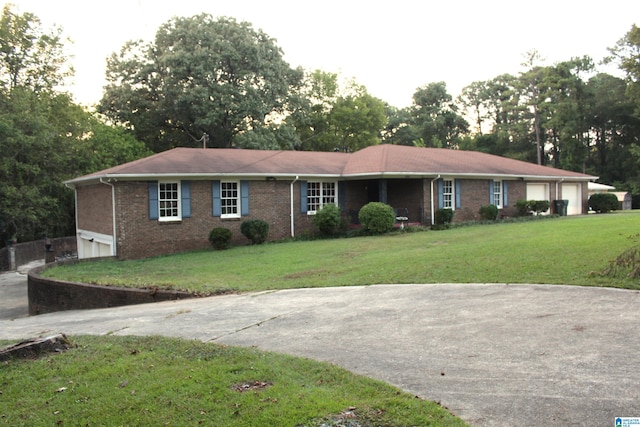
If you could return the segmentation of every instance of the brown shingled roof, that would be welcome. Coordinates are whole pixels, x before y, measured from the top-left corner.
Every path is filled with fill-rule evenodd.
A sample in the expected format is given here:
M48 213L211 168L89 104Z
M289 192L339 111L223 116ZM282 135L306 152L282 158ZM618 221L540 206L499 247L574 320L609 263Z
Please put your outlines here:
M501 177L546 178L568 178L582 180L596 179L596 177L515 160L479 152L431 148L423 148L385 144L369 147L354 153L283 151L227 149L176 148L128 163L70 180L70 184L96 181L101 178L136 179L164 176L212 177L217 175L252 176L348 177L396 175L419 176L449 175Z

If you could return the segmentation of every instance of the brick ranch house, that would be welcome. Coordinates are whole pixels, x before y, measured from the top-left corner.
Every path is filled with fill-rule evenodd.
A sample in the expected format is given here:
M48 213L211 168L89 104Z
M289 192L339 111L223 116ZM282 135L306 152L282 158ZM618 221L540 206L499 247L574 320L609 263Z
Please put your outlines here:
M76 226L79 257L117 256L122 259L140 258L210 247L207 234L214 226L232 229L234 243L248 243L239 231L242 220L261 219L270 223L269 239L279 239L297 235L313 229L312 215L326 204L335 203L355 224L359 209L372 200L387 203L413 223L432 224L437 208L455 209L454 222L479 219L478 209L483 205L496 204L503 216L516 215L515 202L520 199L541 200L569 199L568 215L587 213L588 182L598 177L529 163L478 152L378 144L353 153L248 150L234 149L177 148L128 163L67 181L66 185L75 190L76 208Z

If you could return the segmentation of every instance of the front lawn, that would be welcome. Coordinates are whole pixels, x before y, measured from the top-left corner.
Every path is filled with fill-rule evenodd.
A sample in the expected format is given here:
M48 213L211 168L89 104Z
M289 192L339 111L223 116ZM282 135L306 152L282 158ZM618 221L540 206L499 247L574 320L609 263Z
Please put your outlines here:
M11 360L0 365L0 425L17 426L194 426L198 425L258 427L267 426L314 427L347 426L462 426L466 424L435 403L423 400L379 381L356 375L330 364L256 350L229 347L195 341L155 337L78 336L70 339L76 346L62 353L47 355L35 360Z
M610 214L560 218L518 223L503 223L455 228L450 230L413 233L391 233L385 236L327 240L303 241L252 246L239 246L223 251L210 250L132 261L111 260L56 267L45 271L43 275L65 280L109 285L179 289L208 294L232 291L242 292L289 288L410 283L534 283L604 286L640 289L637 279L626 278L623 274L604 276L600 274L613 261L628 248L640 245L640 213L627 212Z

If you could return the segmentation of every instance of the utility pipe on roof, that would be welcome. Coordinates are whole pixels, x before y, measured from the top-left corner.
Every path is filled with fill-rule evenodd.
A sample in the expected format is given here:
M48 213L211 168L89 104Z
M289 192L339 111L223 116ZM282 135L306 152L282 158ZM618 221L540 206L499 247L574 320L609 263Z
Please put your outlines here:
M116 242L116 219L115 192L115 188L114 184L113 184L108 181L104 181L103 178L100 178L100 183L107 185L111 187L112 199L112 223L113 233L112 240L111 255L115 257L117 249Z
M291 182L290 187L290 215L291 237L295 237L295 230L294 209L294 184L298 181L299 177L300 176L296 176L294 180Z
M432 226L435 222L434 200L433 193L433 183L439 179L440 179L441 175L439 174L438 173L437 177L431 180L430 189L430 198L431 218L431 224Z

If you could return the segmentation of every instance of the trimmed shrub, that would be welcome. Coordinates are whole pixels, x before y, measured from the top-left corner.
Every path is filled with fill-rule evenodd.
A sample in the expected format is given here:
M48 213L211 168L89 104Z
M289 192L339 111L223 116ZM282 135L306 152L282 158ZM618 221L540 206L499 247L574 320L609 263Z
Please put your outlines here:
M312 220L313 224L317 227L322 235L327 236L333 236L339 233L342 225L342 218L340 210L335 204L327 204L314 215Z
M491 221L495 221L497 219L498 213L499 211L497 206L492 204L487 205L483 206L478 210L480 215L483 220Z
M254 244L261 244L265 242L267 238L269 230L269 225L266 221L258 219L253 219L242 222L240 229L241 233L246 237Z
M619 209L619 203L618 199L616 195L612 193L596 193L589 197L589 205L593 211L600 213L605 213Z
M222 250L227 249L231 246L232 233L229 229L221 227L213 228L209 234L209 238L208 239L212 245L214 249Z
M448 208L443 208L445 209L438 209L435 214L435 223L440 226L450 224L452 221L454 216L454 212L452 209Z
M372 234L382 234L391 230L395 221L395 216L393 208L385 203L377 202L370 202L361 208L358 216L363 229Z
M516 203L516 207L520 216L526 216L531 215L533 211L538 215L543 212L546 212L550 206L550 202L547 200L518 200Z
M532 211L529 201L520 199L522 200L517 201L515 206L518 212L519 217L520 216L527 216L531 215L531 211Z

